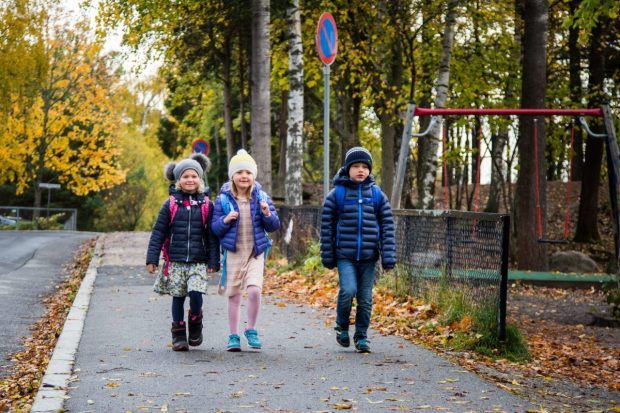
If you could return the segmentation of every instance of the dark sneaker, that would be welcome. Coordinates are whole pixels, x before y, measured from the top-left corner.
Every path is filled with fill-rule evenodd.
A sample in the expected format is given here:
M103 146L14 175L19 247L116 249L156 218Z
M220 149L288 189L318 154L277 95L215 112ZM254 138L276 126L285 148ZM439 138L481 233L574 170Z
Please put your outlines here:
M369 345L368 346L369 341L365 338L358 338L360 339L355 339L355 347L357 352L360 353L370 353L371 351Z
M344 347L349 347L350 345L350 339L348 330L343 330L340 326L336 326L335 329L337 331L336 335L336 339L339 345L343 346Z
M203 327L202 322L203 317L202 312L198 315L195 315L189 312L188 317L188 341L190 346L198 346L202 343L203 339L202 331Z
M249 347L253 348L254 349L261 349L262 345L258 337L258 333L257 330L253 329L247 329L249 330L245 330L244 334L248 342Z
M233 352L237 352L241 351L240 340L240 339L239 335L235 334L230 334L227 347L227 351Z
M186 351L189 349L187 340L186 331L186 324L182 321L180 322L173 322L171 327L172 339L172 349L175 351Z

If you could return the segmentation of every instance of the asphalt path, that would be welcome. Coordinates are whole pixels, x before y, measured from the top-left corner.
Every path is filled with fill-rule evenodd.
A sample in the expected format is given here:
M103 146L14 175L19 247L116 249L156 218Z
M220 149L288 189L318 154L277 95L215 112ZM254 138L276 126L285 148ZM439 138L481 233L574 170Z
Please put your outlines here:
M10 355L23 349L22 339L31 335L29 327L42 317L44 311L43 298L53 292L55 287L64 277L63 267L73 259L74 254L83 242L96 237L97 233L53 231L0 231L0 313L4 316L0 317L0 377L8 376L10 369Z
M60 395L64 403L62 410L68 412L117 412L134 411L203 412L334 412L342 409L361 412L416 411L439 410L457 412L524 412L533 407L526 401L505 391L431 352L397 337L384 337L370 331L373 353L365 355L337 346L332 327L325 324L325 313L312 308L265 297L258 325L264 346L261 351L249 350L242 338L242 353L230 353L225 350L227 336L226 299L216 294L214 286L205 298L204 343L184 353L174 353L170 346L170 297L157 295L152 290L153 277L143 268L148 234L105 234L99 241L102 246L92 293L73 367L73 375L66 386L67 396ZM53 411L41 405L35 411Z

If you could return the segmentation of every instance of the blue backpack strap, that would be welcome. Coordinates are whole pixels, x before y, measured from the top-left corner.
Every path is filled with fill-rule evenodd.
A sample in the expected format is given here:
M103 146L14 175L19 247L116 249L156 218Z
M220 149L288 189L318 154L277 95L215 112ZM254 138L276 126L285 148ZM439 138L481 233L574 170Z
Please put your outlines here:
M336 203L338 207L338 211L339 215L343 213L344 206L345 200L345 187L342 185L336 185L335 187L335 191Z
M376 185L372 185L371 190L372 188L373 198L373 202L375 215L377 215L379 211L379 206L381 202L382 198L382 194L380 190Z
M260 208L260 203L263 201L267 201L268 197L266 193L262 190L259 190L258 193L257 198L259 205L259 210ZM269 244L265 251L265 263L272 245L272 241L269 236L267 232L268 231L265 231L265 235L267 239Z
M224 215L228 215L230 212L234 210L234 208L231 201L230 202L230 197L225 193L221 193L219 196L220 200L220 204L221 204Z
M227 250L222 247L221 271L221 275L219 284L218 289L218 294L224 294L226 288L227 274L227 263L226 265L227 257ZM231 201L229 196L225 193L221 193L219 196L220 202L224 215L228 215L234 208Z

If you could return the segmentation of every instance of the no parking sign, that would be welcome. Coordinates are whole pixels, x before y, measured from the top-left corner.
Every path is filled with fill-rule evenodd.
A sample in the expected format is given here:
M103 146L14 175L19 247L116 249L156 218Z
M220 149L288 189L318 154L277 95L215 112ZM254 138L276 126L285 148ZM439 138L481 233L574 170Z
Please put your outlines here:
M338 35L335 21L331 13L325 12L320 17L317 26L316 38L315 39L317 51L322 62L326 65L331 65L335 59L338 45Z
M192 153L203 153L206 157L209 153L210 148L209 143L202 139L196 139L192 144Z

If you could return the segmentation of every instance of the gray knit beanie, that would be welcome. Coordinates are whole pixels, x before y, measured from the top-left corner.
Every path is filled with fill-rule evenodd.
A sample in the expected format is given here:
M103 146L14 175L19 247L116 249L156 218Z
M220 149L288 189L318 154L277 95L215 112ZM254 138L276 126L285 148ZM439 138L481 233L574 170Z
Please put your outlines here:
M203 179L205 173L209 171L211 163L208 157L201 153L194 153L188 158L184 159L177 163L171 162L166 165L164 171L164 176L171 181L178 181L185 171L189 169L195 170L201 179Z

